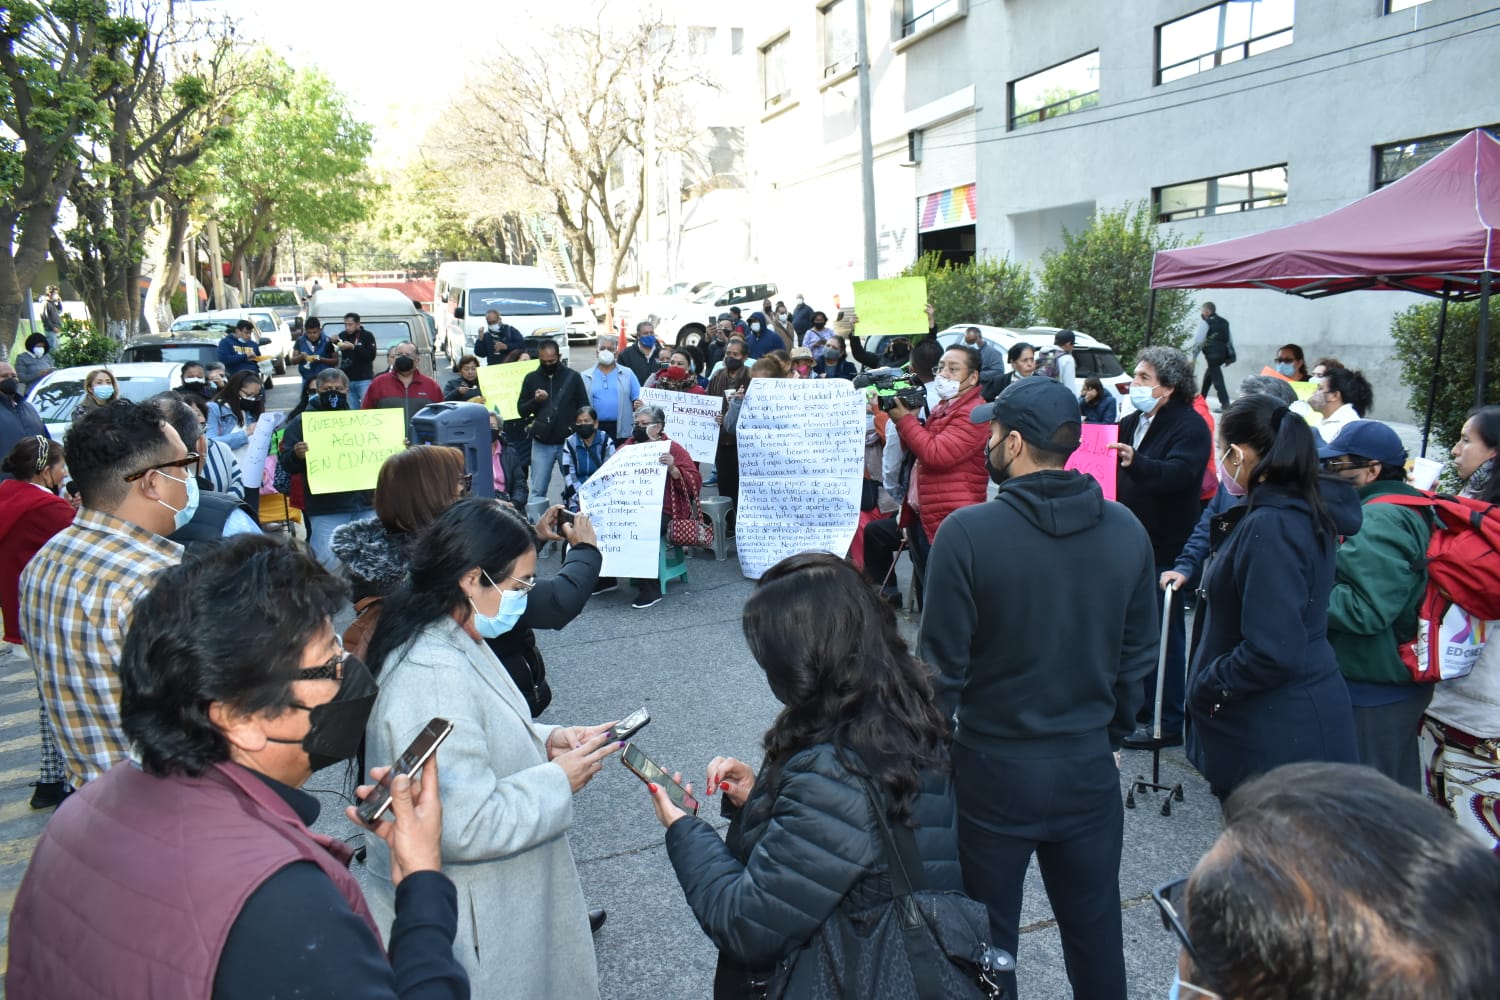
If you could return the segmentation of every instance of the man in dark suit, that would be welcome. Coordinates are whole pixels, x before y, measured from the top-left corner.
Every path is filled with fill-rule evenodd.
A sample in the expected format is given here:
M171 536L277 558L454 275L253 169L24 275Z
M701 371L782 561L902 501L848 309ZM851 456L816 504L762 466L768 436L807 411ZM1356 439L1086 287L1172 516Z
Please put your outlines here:
M1201 514L1200 496L1204 473L1213 447L1209 429L1191 405L1197 392L1191 360L1180 351L1166 347L1150 347L1139 352L1129 396L1135 410L1120 421L1119 442L1109 446L1119 452L1118 500L1132 511L1147 531L1153 549L1157 578L1171 569ZM1162 735L1158 741L1152 733L1156 679L1155 670L1144 679L1147 695L1138 718L1139 728L1122 742L1129 749L1150 749L1181 744L1184 704L1186 644L1183 606L1180 593L1174 593L1167 642L1166 676L1163 690ZM1163 611L1164 592L1158 590L1158 615Z

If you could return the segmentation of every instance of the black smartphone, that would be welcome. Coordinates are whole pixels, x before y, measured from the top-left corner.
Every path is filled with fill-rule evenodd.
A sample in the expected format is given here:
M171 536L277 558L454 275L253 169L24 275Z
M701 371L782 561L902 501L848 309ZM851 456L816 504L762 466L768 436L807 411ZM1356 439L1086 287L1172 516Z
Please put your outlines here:
M433 718L412 742L383 779L365 799L361 800L357 808L357 814L360 820L368 825L373 825L382 818L391 806L390 784L397 775L413 775L419 772L431 756L452 731L454 725L446 719Z
M622 764L644 782L658 784L666 790L669 797L678 807L689 813L696 815L698 808L698 802L692 795L634 745L630 744L625 749L622 756Z
M642 707L622 720L609 731L610 742L616 742L631 739L650 722L650 714L646 708Z
M563 524L574 525L576 518L576 514L564 508L559 511L557 520L559 528Z

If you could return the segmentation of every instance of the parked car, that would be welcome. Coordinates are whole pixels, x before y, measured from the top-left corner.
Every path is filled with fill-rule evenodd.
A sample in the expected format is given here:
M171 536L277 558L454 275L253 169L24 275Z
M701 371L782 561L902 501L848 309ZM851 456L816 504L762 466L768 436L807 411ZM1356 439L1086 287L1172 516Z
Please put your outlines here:
M586 284L579 282L566 282L556 284L560 296L565 292L575 293L583 299L592 313L596 323L602 323L606 321L608 312L608 301L602 296L595 295ZM574 319L579 318L575 315Z
M118 382L121 398L139 402L169 390L180 383L181 362L154 362L150 363L122 363L104 366L96 365L73 367L55 370L37 382L26 398L38 412L54 439L62 440L70 428L72 415L84 397L84 380L88 373L102 367L108 368Z
M305 295L298 286L268 286L258 287L252 290L249 304L249 308L268 308L274 311L282 322L289 323L301 314L305 304Z
M567 326L569 346L591 347L597 342L598 330L598 323L586 298L570 288L560 286L557 293L559 301L566 310L571 308L571 313L567 315Z
M669 344L684 345L695 344L701 340L707 328L707 324L731 306L740 306L744 317L759 309L767 298L775 300L779 287L773 282L760 281L737 285L711 285L693 297L660 315L640 317L651 319L656 328L657 335Z
M1126 373L1110 347L1084 333L1075 331L1074 355L1076 370L1074 394L1081 391L1084 379L1091 376L1098 377L1107 390L1115 397L1119 416L1123 417L1134 409L1129 402L1130 375ZM938 341L946 348L962 341L968 327L977 326L983 336L1005 355L1018 341L1032 345L1040 360L1045 351L1053 350L1053 338L1060 328L1052 327L1035 327L1017 329L965 323L953 325L937 334ZM885 338L870 338L881 342L879 346L867 344L866 349L879 353Z
M679 309L693 298L712 287L712 281L677 282L658 293L623 296L617 299L614 305L614 320L613 329L617 334L623 323L625 329L632 334L638 321L648 319L654 322L661 316Z
M200 331L219 331L219 335L232 330L239 320L249 320L256 326L264 354L272 359L275 375L285 374L293 343L289 327L282 323L275 312L264 308L216 310L180 317L170 325L169 333L179 333Z
M326 331L338 339L343 333L343 315L352 312L360 316L363 327L374 335L378 349L373 371L378 374L387 369L386 351L397 343L409 341L416 345L418 369L429 376L434 376L434 347L427 319L415 309L411 299L396 289L346 287L334 289L323 289L313 296L308 305L308 318L317 317Z
M120 361L126 363L148 363L161 362L181 364L196 362L206 365L217 360L217 348L222 337L233 329L234 320L214 320L200 321L193 325L184 321L193 321L195 317L183 317L173 323L172 332L162 335L143 336L127 342L122 349ZM266 388L271 388L276 365L268 358L259 363L262 380Z

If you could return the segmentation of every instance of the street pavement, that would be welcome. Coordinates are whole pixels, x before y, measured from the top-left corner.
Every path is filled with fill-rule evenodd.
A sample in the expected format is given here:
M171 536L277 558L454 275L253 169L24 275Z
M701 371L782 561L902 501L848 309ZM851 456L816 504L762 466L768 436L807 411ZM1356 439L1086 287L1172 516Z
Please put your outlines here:
M539 635L556 699L542 721L563 724L591 724L620 718L644 704L653 719L635 742L657 762L701 786L707 762L720 753L759 765L761 737L779 710L743 641L740 612L753 584L744 579L733 556L719 563L708 554L690 559L688 580L672 582L665 602L644 611L630 608L630 587L592 599L583 614L564 631ZM610 912L595 940L604 1000L703 998L709 996L717 952L693 919L676 882L645 787L612 756L599 776L575 798L571 840L587 901ZM1172 981L1177 949L1150 899L1151 888L1187 872L1215 839L1220 825L1218 805L1176 748L1162 754L1163 777L1185 784L1186 798L1163 817L1157 795L1126 811L1121 893L1131 998L1162 996ZM7 959L8 918L27 860L49 813L33 812L28 805L38 757L34 674L23 653L0 659L0 907L5 914L0 963ZM1070 997L1058 934L1035 866L1027 880L1018 962L1020 994L1031 1000ZM360 836L341 811L353 776L343 767L317 773L308 786L324 803L318 828L346 839ZM1136 774L1150 774L1150 753L1125 752L1120 794ZM716 799L709 799L702 814L722 830ZM538 575L556 572L556 554L540 560ZM916 619L903 615L903 632L914 637ZM277 387L271 402L286 407L285 390Z

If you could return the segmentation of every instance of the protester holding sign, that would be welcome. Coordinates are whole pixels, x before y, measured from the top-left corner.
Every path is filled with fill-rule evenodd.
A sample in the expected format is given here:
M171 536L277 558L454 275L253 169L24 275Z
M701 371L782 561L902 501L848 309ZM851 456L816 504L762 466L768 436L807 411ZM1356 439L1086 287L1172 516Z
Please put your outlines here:
M349 382L340 370L330 369L321 373L316 380L317 396L302 413L292 418L283 432L278 459L289 473L305 475L304 513L308 520L308 541L317 559L326 567L335 568L338 564L331 547L333 533L339 526L364 516L368 509L363 493L356 489L325 489L308 474L310 448L305 438L304 421L312 414L350 412Z
M669 449L658 461L667 468L668 474L662 505L661 524L661 537L665 538L670 523L674 520L697 520L699 516L696 502L702 487L702 479L697 466L683 447L664 436L665 412L656 406L644 406L636 412L632 440L621 446L622 450L634 444L663 441L669 441ZM636 592L632 608L645 609L660 603L663 597L655 577L648 579L638 577L635 581Z

